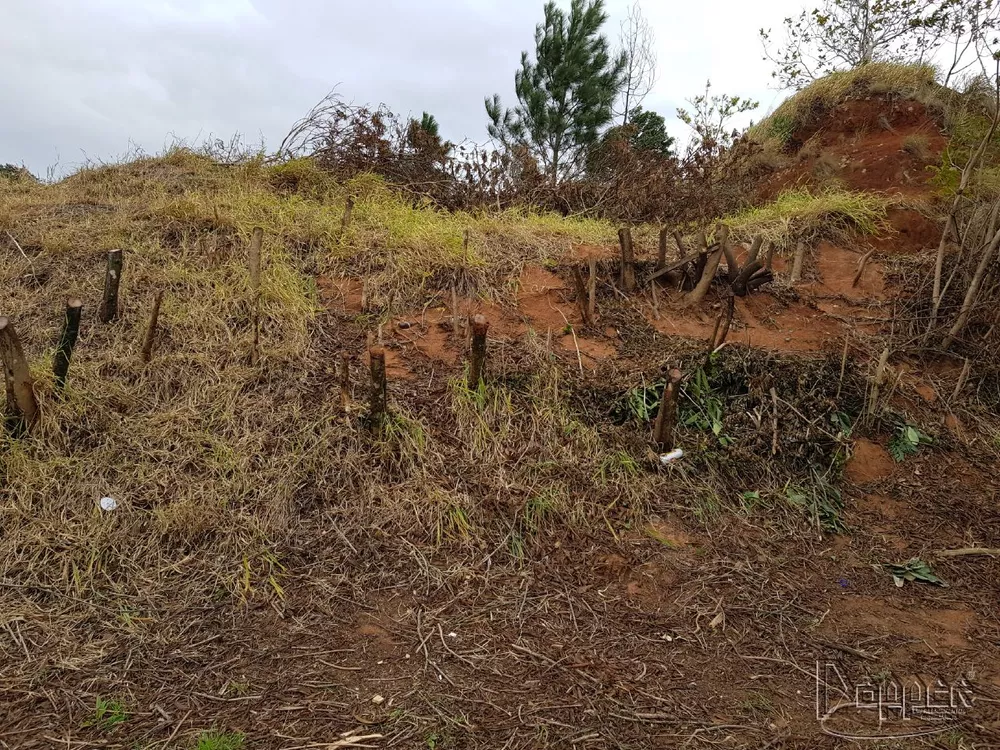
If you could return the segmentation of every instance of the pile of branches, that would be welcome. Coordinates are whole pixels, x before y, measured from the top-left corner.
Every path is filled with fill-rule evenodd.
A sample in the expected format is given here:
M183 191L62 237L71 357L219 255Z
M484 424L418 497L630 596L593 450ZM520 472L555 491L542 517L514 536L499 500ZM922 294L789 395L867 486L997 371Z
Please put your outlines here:
M738 208L742 197L750 192L749 175L739 167L755 144L744 138L722 153L710 144L692 146L682 158L634 148L627 139L612 139L595 149L586 170L579 178L554 182L542 173L532 155L522 148L497 150L471 143L453 144L421 128L418 122L399 117L384 105L375 108L348 104L335 92L328 95L292 128L274 156L278 161L307 156L341 180L366 172L381 174L395 188L448 210L527 207L569 215L585 215L623 222L702 223Z

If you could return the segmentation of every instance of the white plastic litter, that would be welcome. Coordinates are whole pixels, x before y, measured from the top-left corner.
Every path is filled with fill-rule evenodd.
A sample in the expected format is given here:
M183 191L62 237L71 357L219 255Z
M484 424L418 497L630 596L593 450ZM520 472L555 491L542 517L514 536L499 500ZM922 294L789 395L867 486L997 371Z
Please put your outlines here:
M113 498L109 497L102 497L99 502L100 508L104 511L108 512L113 511L117 509L118 505L117 501Z
M660 454L660 460L663 465L667 465L683 457L685 452L681 449L677 448L665 454Z
M373 696L371 700L374 704L378 705L384 702L384 697L380 695L377 694Z

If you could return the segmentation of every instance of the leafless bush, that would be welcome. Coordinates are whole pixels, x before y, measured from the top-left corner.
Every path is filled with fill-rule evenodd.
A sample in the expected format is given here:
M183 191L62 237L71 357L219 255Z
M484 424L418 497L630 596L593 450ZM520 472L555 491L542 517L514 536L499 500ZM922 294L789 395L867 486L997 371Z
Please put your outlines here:
M617 221L708 222L738 207L751 176L738 165L757 145L741 138L723 151L711 144L693 145L682 159L633 147L627 139L612 139L595 149L583 177L552 184L528 152L490 148L471 143L453 144L422 128L417 121L401 118L384 105L373 108L348 104L335 92L327 96L291 129L274 156L278 161L307 156L341 180L363 172L377 173L399 190L431 201L448 210L525 206L568 215L599 216Z

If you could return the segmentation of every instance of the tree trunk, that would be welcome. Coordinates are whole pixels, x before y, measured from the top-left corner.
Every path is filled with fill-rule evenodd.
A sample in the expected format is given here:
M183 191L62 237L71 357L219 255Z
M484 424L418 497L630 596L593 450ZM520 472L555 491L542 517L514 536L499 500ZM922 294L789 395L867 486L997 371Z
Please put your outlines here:
M666 258L668 231L667 227L662 227L659 233L658 255L655 270L658 270L662 268L666 265Z
M596 286L597 276L596 259L592 257L588 260L589 272L589 276L587 290L587 309L590 320L592 324L596 321Z
M339 376L340 384L340 397L341 409L345 414L349 412L351 403L350 392L350 361L349 356L345 353L341 353L341 363Z
M619 230L619 239L621 250L622 261L621 274L621 282L623 289L626 293L632 292L636 289L636 284L634 262L634 251L632 238L630 229L626 227Z
M141 358L144 363L149 363L151 359L156 336L159 314L164 292L161 290L155 294L148 325L145 335L141 353Z
M593 324L593 320L590 315L589 303L587 292L587 286L579 266L573 266L572 271L576 296L576 301L580 311L581 316L581 320L584 326L589 326Z
M33 391L33 383L21 343L10 320L5 317L0 317L0 359L3 365L8 401L8 411L14 414L14 422L21 422L21 428L30 428L38 418L39 407Z
M251 289L256 296L260 289L261 271L261 251L263 235L263 228L257 227L252 230L252 236L249 251L249 273Z
M83 304L82 300L76 298L67 300L63 327L54 357L53 370L57 391L64 388L72 355L78 336Z
M801 279L802 270L806 248L805 243L799 242L796 247L790 278L790 283L793 285L798 283Z
M101 322L108 323L118 318L119 314L119 291L121 276L123 268L123 254L121 249L115 249L108 252L106 275L102 303L99 315Z
M713 281L721 260L723 253L722 249L719 248L708 256L703 272L693 291L688 294L684 302L684 306L692 306L701 302L709 290Z
M673 449L675 440L675 432L677 420L677 404L680 385L682 378L682 373L676 369L671 369L668 375L660 405L654 425L653 434L653 442L659 451L669 451Z
M384 423L387 403L387 389L385 355L385 349L379 345L371 348L369 352L370 360L371 389L370 402L370 414L373 426L380 429Z
M471 356L468 385L470 390L476 390L483 379L485 368L487 348L487 336L489 324L485 316L478 314L472 320L472 339Z

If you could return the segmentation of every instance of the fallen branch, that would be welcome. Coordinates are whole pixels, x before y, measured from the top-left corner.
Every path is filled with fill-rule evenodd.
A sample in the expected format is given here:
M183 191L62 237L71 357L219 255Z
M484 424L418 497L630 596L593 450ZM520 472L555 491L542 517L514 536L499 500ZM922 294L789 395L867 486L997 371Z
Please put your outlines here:
M1000 549L994 548L965 548L946 550L939 550L932 553L938 557L950 557L973 556L1000 556Z
M875 251L873 249L863 255L859 262L858 270L852 282L852 288L857 287L862 278L867 266Z

